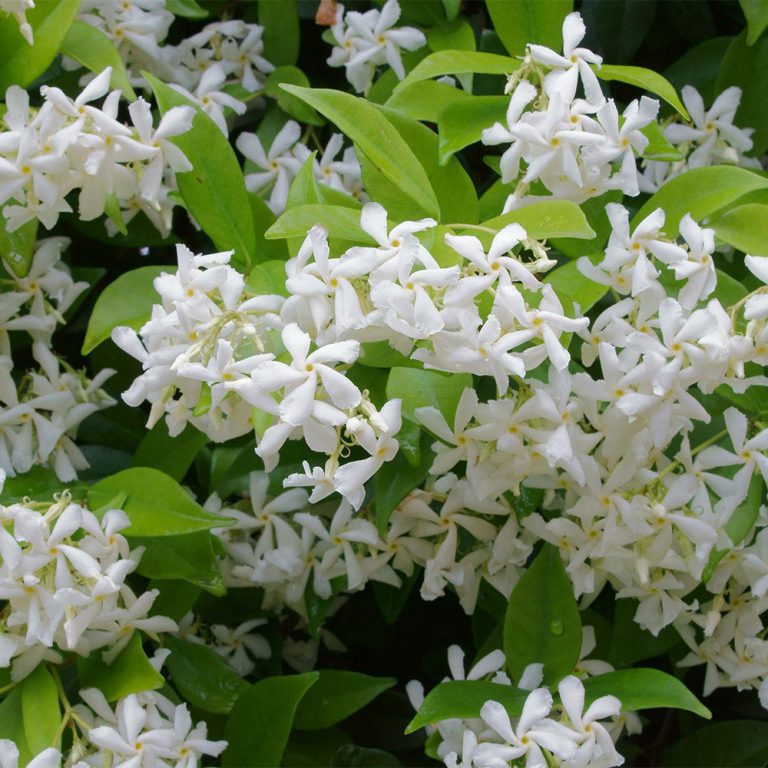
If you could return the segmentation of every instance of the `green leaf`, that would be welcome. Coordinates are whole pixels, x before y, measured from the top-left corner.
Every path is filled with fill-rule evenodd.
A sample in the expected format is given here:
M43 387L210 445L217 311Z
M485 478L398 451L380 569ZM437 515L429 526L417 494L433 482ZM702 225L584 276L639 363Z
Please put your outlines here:
M381 749L365 747L352 744L346 744L339 748L330 763L330 768L399 768L404 765L394 754Z
M438 116L438 124L440 144L440 158L443 163L456 152L479 141L483 131L498 121L504 122L509 103L509 96L474 96L469 99L458 100L445 107Z
M282 768L328 768L336 752L343 746L350 743L350 738L339 728L333 728L322 731L292 731L281 762Z
M584 22L589 32L589 45L594 50L599 50L604 60L617 63L625 63L631 61L642 44L654 22L656 7L656 0L613 0L608 14L600 0L582 0L580 10Z
M131 101L136 100L136 95L129 81L125 67L118 51L114 46L111 40L99 29L76 19L69 28L61 46L61 53L74 59L91 71L98 74L108 67L112 67L112 73L110 81L111 87L122 91L122 96Z
M266 239L266 231L276 222L276 217L267 204L257 193L248 193L256 237L256 262L261 263L271 260L284 260L288 258L287 244L282 242L273 242Z
M220 251L234 250L232 265L246 272L255 255L255 235L249 198L239 163L227 138L210 118L201 110L194 106L196 111L191 130L171 139L184 153L193 167L192 171L176 174L179 189L188 210ZM152 87L160 110L164 114L174 106L192 105L188 99L145 71L144 76Z
M466 103L473 100L473 96L465 91L447 84L431 80L425 80L412 83L406 88L395 92L384 105L389 108L413 119L428 122L437 123L440 113L448 106L457 103Z
M532 663L543 663L544 682L551 686L572 672L578 661L582 642L582 630L578 607L573 594L573 588L564 566L558 548L546 543L531 565L523 574L511 593L504 622L504 650L510 672L515 680L519 680L526 666Z
M752 135L753 146L749 154L756 157L762 156L768 148L768 78L761 75L768 70L768 37L762 36L752 47L747 44L747 34L746 29L731 42L722 61L715 87L715 93L719 93L729 86L736 85L742 89L740 105L736 112L734 124L738 126L749 126L755 129Z
M481 226L499 231L509 223L519 223L526 231L528 236L536 239L569 238L590 239L596 236L579 206L571 201L560 200L538 202L525 207L493 218L483 222ZM493 235L487 235L489 242Z
M324 226L328 231L329 237L355 241L362 245L376 245L375 240L360 227L360 211L352 208L322 204L306 204L296 206L285 211L267 231L264 236L269 240L296 237L305 237L311 227L318 224Z
M110 665L101 660L101 654L97 652L85 657L77 657L78 678L81 688L95 687L102 691L108 701L116 701L134 693L160 689L165 683L165 679L152 665L143 649L141 633L135 632L126 646Z
M195 0L166 0L165 6L167 10L174 14L174 16L179 16L184 18L195 19L208 18L209 12L198 4Z
M633 619L637 608L637 602L629 599L615 600L610 648L606 659L613 665L619 667L626 667L641 661L658 656L664 653L681 640L676 630L671 626L664 628L657 637L640 627Z
M454 718L477 718L483 705L490 700L501 702L512 717L519 716L529 692L512 686L482 681L464 681L445 681L430 691L415 716L406 728L405 733L411 733L427 725Z
M124 531L125 535L150 537L180 535L225 526L229 523L229 519L207 512L173 479L165 473L149 467L137 467L127 469L98 482L88 490L88 505L93 510L99 510L120 494L127 494L123 507L131 522L130 527Z
M741 197L755 190L768 188L768 178L743 168L723 165L691 169L670 180L646 202L632 220L633 227L660 206L666 213L665 232L670 237L677 237L680 219L688 212L697 221L716 213L731 205Z
M711 718L711 713L688 689L682 682L675 677L657 669L647 668L633 668L614 671L588 679L584 683L587 701L590 702L604 695L614 695L620 700L624 711L633 711L659 708L678 709L685 710L706 718Z
M642 155L644 159L668 162L675 162L683 159L681 152L667 140L657 122L653 122L641 129L641 131L649 141Z
M288 292L285 286L286 279L285 260L271 260L255 265L248 276L245 285L247 291L256 295L273 294L287 296Z
M161 300L153 285L154 279L164 272L175 272L175 266L145 266L121 275L101 292L91 313L82 348L82 354L88 354L100 344L109 338L113 329L120 326L127 326L137 331L150 318L153 305Z
M763 720L739 720L735 721L718 722L682 735L666 748L659 764L665 768L720 768L725 765L734 768L752 768L768 764L768 724Z
M32 466L28 472L18 474L14 477L6 478L0 497L0 504L9 505L21 501L25 496L37 501L53 501L53 494L59 492L62 488L62 484L56 475L54 470L39 466ZM73 498L77 498L77 490L73 490Z
M132 466L137 467L150 467L163 472L179 482L183 479L194 460L201 447L208 442L208 437L189 423L177 437L170 437L165 420L159 420L150 431L146 433L133 457Z
M681 101L674 87L661 75L651 70L642 67L632 66L604 65L594 69L599 79L607 81L616 81L635 86L658 96L669 104L686 120L690 120L690 116Z
M38 224L37 218L28 222L13 232L6 231L6 219L0 212L0 256L16 276L22 278L28 274L32 263L37 240Z
M701 93L706 104L711 104L716 97L715 84L721 68L722 61L733 37L717 37L706 40L687 50L670 66L665 70L664 75L678 90L688 84L692 85Z
M208 646L195 644L170 636L165 639L166 647L172 652L165 663L176 688L185 700L204 711L219 714L228 714L232 709L237 699L249 686L221 656Z
M449 374L428 370L396 367L391 369L386 386L387 399L402 398L402 415L414 422L419 423L414 413L416 408L430 406L439 408L449 425L452 424L457 405L464 390L472 387L472 378L470 374Z
M6 89L11 85L27 87L46 71L58 53L63 40L79 8L79 0L57 0L57 2L38 2L35 7L26 12L27 21L32 26L34 37L34 45L29 45L21 35L16 19L6 13L0 14L0 50L2 54L0 70L0 93L4 94Z
M473 51L477 48L474 30L465 18L456 18L449 21L440 21L429 29L427 33L427 42L432 51L451 50L464 50ZM472 74L461 74L457 76L465 91L472 92Z
M426 478L430 467L433 461L433 456L430 446L433 440L424 432L420 432L420 461L414 466L403 454L402 447L393 460L383 465L374 476L375 502L375 521L381 536L385 536L389 519L394 510L407 494L422 483Z
M163 579L155 579L149 583L148 588L157 589L159 593L152 605L150 615L166 616L178 622L192 609L200 595L200 589L196 586L183 580Z
M277 3L273 0L258 0L258 20L260 25L264 27L263 39L264 45L264 57L275 66L295 64L299 56L300 36L299 19L296 0L281 0Z
M536 44L543 45L558 51L562 50L562 26L564 18L573 8L573 0L518 0L511 2L504 0L487 0L487 7L496 31L509 53L514 56L524 56L527 44Z
M303 674L267 678L252 685L239 696L226 723L225 736L229 744L222 757L222 765L226 768L272 768L279 765L288 740L296 709L303 696L319 680L319 672L310 672Z
M221 596L227 591L219 569L217 558L213 547L214 537L205 530L193 533L173 536L151 537L131 537L130 541L133 546L143 546L145 549L137 569L138 573L150 579L167 580L182 580L197 586L214 595Z
M394 94L405 89L413 83L447 75L474 73L508 75L520 67L520 62L505 56L489 53L470 51L452 50L448 51L444 50L429 55L421 61L394 89Z
M319 126L323 124L323 120L315 110L296 97L288 93L280 87L281 82L306 87L310 85L308 78L301 70L294 66L282 66L275 69L266 79L264 85L264 93L277 101L278 106L288 115L303 123Z
M733 208L714 220L711 226L715 229L718 238L746 253L759 256L768 256L768 204L749 203Z
M608 287L594 282L580 272L578 268L578 262L575 260L556 268L546 275L543 282L550 284L559 295L568 297L573 303L578 305L582 313L585 313L601 300L608 291ZM602 260L603 254L589 257L595 263Z
M50 747L58 747L59 728L62 718L59 702L58 688L46 665L41 664L20 684L22 717L26 743L32 756Z
M320 730L339 723L365 706L379 695L393 686L397 681L393 678L375 677L351 671L328 669L330 670L318 670L319 677L316 682L307 692L300 701L295 712L293 727L299 730Z
M747 36L746 41L748 46L752 46L762 34L768 26L768 0L739 0L742 10L747 21Z
M34 757L27 744L24 728L24 720L21 699L21 685L12 689L0 703L0 739L8 739L16 744L19 751L19 765L24 766Z
M439 218L440 209L426 173L408 145L404 141L396 130L376 108L365 100L341 92L328 89L310 89L282 84L282 88L299 97L331 121L354 142L383 176L428 215Z

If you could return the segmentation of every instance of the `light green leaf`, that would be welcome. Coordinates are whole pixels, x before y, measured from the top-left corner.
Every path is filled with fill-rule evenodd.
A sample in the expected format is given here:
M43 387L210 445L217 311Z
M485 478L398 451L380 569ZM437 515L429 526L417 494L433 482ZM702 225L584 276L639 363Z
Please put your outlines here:
M37 219L28 222L13 232L6 231L6 220L0 210L0 256L10 268L17 277L25 277L31 268L37 239L38 225Z
M414 412L416 408L429 406L437 408L441 411L448 424L452 424L457 405L465 389L473 387L471 374L461 373L451 374L413 368L391 368L386 387L387 399L402 398L402 415L419 424Z
M428 215L439 218L440 209L426 173L410 148L390 123L373 105L362 99L337 91L326 89L310 89L282 84L284 89L302 99L331 121L353 141L386 179L401 190L402 194L412 199L416 205Z
M467 146L480 141L483 130L489 128L497 121L505 122L505 117L509 104L509 96L474 96L469 99L458 100L445 107L438 116L440 158L443 163L455 153Z
M481 226L498 231L510 223L518 223L525 229L529 237L537 239L568 238L590 239L595 237L595 232L590 226L580 207L571 201L561 200L535 203L485 221ZM490 240L492 234L485 237Z
M669 162L675 162L681 160L683 157L680 151L667 140L657 122L653 122L641 129L641 132L645 135L649 142L642 154L643 158L650 160Z
M677 237L680 219L688 212L697 221L723 210L745 195L755 190L768 188L768 178L743 168L723 165L690 169L669 181L645 203L632 220L633 227L660 206L665 212L666 216L664 232L671 237Z
M738 0L747 21L748 28L746 41L748 46L752 46L762 34L768 26L768 0Z
M501 702L512 717L519 716L529 692L512 686L482 681L450 681L439 684L428 693L416 715L406 728L406 733L411 733L427 725L454 718L477 718L483 705L490 700Z
M427 31L427 42L432 51L451 50L463 50L474 51L476 47L475 33L472 27L466 19L461 17L448 21L438 22ZM465 91L471 92L473 78L471 74L466 73L457 75L458 79Z
M26 87L35 81L50 65L58 53L63 40L79 8L79 0L56 0L56 2L38 2L35 7L26 11L26 17L33 30L34 38L34 45L29 45L21 35L16 19L5 13L0 14L0 94L4 94L6 89L11 85Z
M295 237L305 237L312 226L321 225L327 229L330 237L354 241L362 245L376 245L375 240L360 227L360 210L346 207L321 204L306 204L287 209L266 232L265 236L268 240Z
M543 45L558 51L562 50L562 26L564 18L573 8L573 0L516 0L512 2L505 0L487 0L487 7L496 31L509 53L514 56L521 56L525 54L527 44Z
M520 62L505 56L490 53L455 50L443 50L429 55L420 62L394 89L394 94L405 89L413 83L447 75L471 73L508 75L520 67Z
M200 19L209 17L209 12L198 4L195 0L166 0L165 8L176 16L193 19Z
M725 765L734 768L752 768L766 765L768 761L768 724L763 720L740 720L718 722L682 735L666 748L659 764L664 768L720 768Z
M258 0L258 20L260 25L264 27L263 39L264 45L264 57L275 66L295 64L299 56L300 35L299 19L296 0Z
M93 653L86 657L77 657L77 665L80 688L95 687L102 691L108 701L116 701L131 694L160 689L165 683L163 676L155 670L143 649L141 633L135 632L126 646L111 664L106 664L99 653Z
M461 0L442 0L443 5L446 17L449 21L455 18L459 12L461 4Z
M0 703L0 739L7 739L15 743L19 751L19 764L24 767L33 757L27 744L24 728L24 720L21 701L21 686L15 686Z
M768 204L749 203L734 208L715 219L711 226L715 229L718 238L746 253L759 256L768 256Z
M634 711L659 708L678 709L685 710L706 718L711 718L711 713L688 689L680 680L660 670L649 668L634 668L615 671L589 678L584 684L588 703L606 695L614 695L620 700L624 711Z
M229 744L222 757L222 765L226 768L272 768L279 765L288 740L296 710L303 696L320 679L317 671L303 674L267 678L252 685L239 696L226 723L225 736Z
M250 687L221 656L208 646L195 644L170 636L165 639L166 647L172 652L165 663L173 680L174 686L185 700L204 711L219 714L227 714L232 710L237 697Z
M137 467L150 467L163 472L179 482L183 479L202 446L208 442L208 437L189 423L177 437L170 437L166 421L161 418L150 431L145 434L133 457L132 466Z
M567 296L573 303L578 305L582 313L585 313L602 299L608 291L608 287L594 282L580 272L578 268L578 261L575 260L556 268L545 276L543 282L550 284L555 290L558 295ZM603 257L600 253L599 255L588 257L595 263L601 261Z
M101 292L91 313L82 348L82 354L87 354L108 338L115 327L126 326L138 330L150 317L153 304L158 303L160 299L153 286L154 279L164 272L174 273L177 268L170 266L149 266L136 269L121 275Z
M191 130L171 139L182 150L193 167L192 171L176 174L179 189L189 211L220 251L234 250L232 265L246 272L255 255L255 235L250 203L242 172L234 151L227 138L206 114L196 107L196 112ZM144 75L152 87L160 110L164 115L171 107L192 104L186 98L145 71Z
M281 260L270 260L254 266L247 278L245 286L247 291L256 295L267 295L272 294L288 296L288 292L285 286L286 279L285 262Z
M111 84L112 88L120 89L124 97L132 101L136 99L136 95L129 81L125 67L118 51L114 46L111 40L99 29L76 19L71 25L62 43L61 50L62 54L69 56L96 74L101 73L106 67L112 67Z
M87 495L89 507L93 510L100 510L119 494L127 494L123 508L131 521L130 527L124 531L125 535L150 537L179 535L224 526L230 523L229 519L205 511L178 483L165 473L149 467L136 467L124 470L100 481L91 487Z
M669 104L686 120L690 120L690 116L681 101L674 87L661 75L651 70L641 67L631 66L603 65L595 69L596 74L601 80L622 82L640 88L660 97Z
M296 97L279 87L282 82L305 87L310 85L308 78L301 70L294 66L282 66L275 69L266 79L264 85L264 93L277 101L278 106L287 114L299 121L304 123L318 126L323 124L323 120L314 109Z
M26 743L32 756L50 747L59 747L58 735L60 739L59 727L62 719L57 685L47 667L42 663L20 684L21 696L21 705Z
M519 681L526 666L532 663L543 663L544 683L552 685L571 673L579 659L582 640L582 630L578 606L573 594L573 588L557 548L549 544L545 544L531 565L523 574L513 590L507 608L504 625L504 651L509 669L514 679Z
M267 204L257 193L248 193L256 237L256 258L257 264L272 260L284 260L288 258L287 244L283 242L273 242L266 239L266 231L276 222L276 217Z
M296 730L321 730L337 724L364 707L382 693L392 687L397 681L393 678L375 677L351 671L330 669L318 671L319 677L316 682L301 699L296 709L293 725Z
M386 102L385 106L397 112L413 119L428 122L437 123L439 115L447 106L457 103L466 103L475 97L463 90L446 84L431 80L425 80L412 83L408 88L396 91Z

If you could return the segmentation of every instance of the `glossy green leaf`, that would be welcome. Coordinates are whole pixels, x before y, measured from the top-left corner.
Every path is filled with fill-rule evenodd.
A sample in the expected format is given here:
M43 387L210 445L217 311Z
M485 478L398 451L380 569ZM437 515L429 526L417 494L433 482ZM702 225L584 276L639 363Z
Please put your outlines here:
M222 757L222 765L226 768L272 768L279 765L288 740L296 710L302 697L319 679L319 672L266 678L252 685L239 696L226 723L225 736L229 744Z
M174 14L174 16L178 16L191 19L200 19L208 17L208 11L204 8L195 0L166 0L165 6L167 10Z
M337 724L364 707L382 693L392 687L397 681L393 678L376 677L351 671L328 669L318 671L319 676L316 683L311 687L299 702L294 716L293 727L299 730L321 730Z
M663 768L721 768L726 765L732 768L753 768L768 764L768 723L764 720L740 720L719 722L683 734L665 749L660 764Z
M714 220L711 225L715 230L718 238L746 253L759 256L768 256L768 204L749 203L733 208Z
M127 495L123 507L131 522L131 526L124 531L125 535L150 537L179 535L228 525L229 519L207 512L172 478L163 472L147 467L135 467L123 471L102 480L91 487L88 493L89 507L93 510L100 510L120 494Z
M402 398L402 415L417 423L414 412L416 408L429 406L439 408L449 425L452 424L457 405L464 390L472 387L472 378L470 374L460 373L451 374L428 370L409 368L392 368L387 381L386 392L387 399Z
M425 171L409 147L390 123L373 105L364 100L339 91L303 88L285 84L281 86L290 93L296 95L330 120L355 143L383 176L398 188L428 215L439 218L440 211L435 195Z
M538 202L482 222L482 227L498 231L510 223L518 223L524 228L529 236L536 239L573 238L590 239L596 236L579 206L571 201L560 200ZM493 235L485 235L486 239L490 239Z
M38 221L33 219L11 233L6 230L6 220L0 211L0 256L17 277L26 277L31 267L37 240L38 226Z
M143 649L141 633L135 632L127 645L110 665L104 662L98 652L85 657L77 657L77 664L79 683L82 688L95 687L102 691L108 701L116 701L131 694L160 689L165 683L163 676L155 670Z
M258 0L258 20L260 25L264 27L263 39L264 45L264 57L275 66L295 64L299 56L300 38L299 18L296 0L281 0L277 2L273 0Z
M56 0L56 1L38 2L34 8L27 10L26 17L33 30L34 44L30 46L21 35L17 20L5 12L0 14L0 94L4 94L6 89L11 85L26 87L35 81L50 65L58 53L69 28L79 9L79 0Z
M146 433L133 457L132 465L136 467L150 467L163 472L179 482L183 479L194 460L201 447L208 442L207 436L188 423L181 433L175 437L169 436L167 424L161 418L150 431Z
M664 232L671 237L675 237L678 232L679 221L688 212L697 221L721 211L734 203L743 196L756 190L768 188L768 178L743 168L725 165L691 169L670 180L646 202L632 220L633 227L659 207L663 208L666 215Z
M360 223L360 211L352 208L322 204L306 204L287 209L266 232L265 236L268 240L295 237L305 237L311 227L315 225L322 225L327 229L330 237L354 241L362 245L375 245L373 238L362 230Z
M605 12L605 7L600 0L581 0L580 12L589 34L587 46L600 51L604 61L621 64L631 62L655 22L657 0L612 0L609 13Z
M255 295L273 294L287 296L288 292L285 286L286 277L285 262L281 260L270 260L254 266L246 280L246 291Z
M46 665L42 664L20 683L22 713L25 738L31 755L35 755L50 747L59 747L59 728L62 718L59 702L58 687Z
M472 73L507 75L519 68L520 62L508 57L490 53L455 50L446 50L433 53L422 60L394 89L394 94L405 89L413 83L423 80L427 80L445 75Z
M505 0L486 0L488 10L497 33L509 53L514 56L524 56L528 43L546 46L558 51L562 50L562 26L564 18L573 8L573 0L516 0L512 2Z
M228 139L206 114L196 107L192 129L171 139L184 153L193 167L192 171L176 174L179 190L189 211L220 251L234 250L232 265L246 272L255 257L255 235L249 199L240 165ZM174 106L189 105L189 100L147 72L143 74L153 89L160 110L164 114Z
M275 99L278 105L286 114L303 123L314 125L323 125L323 120L314 109L298 98L290 94L280 87L281 82L306 87L310 85L308 78L301 70L294 66L282 66L276 68L265 80L263 89L265 94Z
M607 661L616 667L626 667L643 660L653 658L664 653L681 640L680 636L672 626L665 627L656 637L635 622L634 617L637 607L637 601L628 599L615 600L610 646L607 656Z
M511 593L504 622L504 650L510 672L514 680L519 680L526 666L532 663L543 663L544 683L551 685L570 674L578 662L582 640L581 621L571 582L565 569L558 548L546 543L531 565L523 574Z
M604 297L608 291L608 287L594 282L580 272L578 268L578 261L575 260L556 268L546 275L543 282L550 284L559 295L568 297L574 304L578 305L582 313L585 313ZM602 260L602 254L595 257L591 257L594 263Z
M124 98L132 101L136 100L136 95L129 81L125 67L118 51L114 46L111 40L99 29L76 19L69 28L61 46L62 53L76 60L88 69L97 74L101 72L108 67L112 67L112 73L110 81L112 88L120 89Z
M166 666L172 678L174 686L187 702L205 711L220 714L228 714L232 709L237 699L249 686L221 656L208 646L192 643L173 637L166 637L165 644L171 653L166 662Z
M428 693L417 713L405 729L408 734L427 725L454 718L477 718L483 705L490 700L501 702L512 717L519 716L529 692L515 687L483 681L450 681L441 683Z
M459 17L451 20L441 21L431 27L427 33L427 43L432 51L451 50L458 50L475 51L476 45L475 32L467 19ZM472 92L473 74L466 73L456 75L464 91Z
M178 622L193 608L201 593L200 588L186 581L175 579L154 579L148 584L148 588L160 591L150 609L150 615L166 616Z
M24 720L21 701L21 686L15 686L0 703L0 739L7 739L14 742L19 751L19 764L23 766L27 764L34 755L30 754L30 750L27 744L24 728Z
M440 113L450 105L470 102L475 98L464 90L433 80L425 80L412 83L406 88L395 92L388 100L385 106L413 119L428 122L437 123Z
M509 96L475 96L470 99L462 99L448 105L439 114L438 121L441 161L446 161L450 156L464 148L481 140L482 132L498 121L505 122L505 117L509 104Z
M288 258L288 250L286 242L272 241L266 239L266 231L276 222L276 217L267 204L257 193L248 193L256 237L256 244L255 261L259 264L272 260L284 260Z
M653 122L641 129L641 133L650 141L641 155L644 159L668 162L675 162L684 158L679 150L666 139L658 123Z
M153 305L161 300L153 285L154 279L164 272L172 273L176 271L176 267L166 266L147 266L130 271L121 275L101 292L91 313L82 348L82 354L87 354L108 338L114 328L125 325L137 331L150 318Z
M711 712L688 689L679 679L663 671L651 668L634 668L618 670L590 678L584 684L588 703L605 695L614 695L620 700L624 711L634 711L661 708L685 710L706 718L711 718Z
M738 0L747 21L747 36L746 41L748 46L752 46L762 34L768 26L768 0Z
M641 67L633 66L603 65L595 69L597 75L601 80L622 82L640 88L658 96L669 104L686 120L691 119L674 87L661 75L651 70Z

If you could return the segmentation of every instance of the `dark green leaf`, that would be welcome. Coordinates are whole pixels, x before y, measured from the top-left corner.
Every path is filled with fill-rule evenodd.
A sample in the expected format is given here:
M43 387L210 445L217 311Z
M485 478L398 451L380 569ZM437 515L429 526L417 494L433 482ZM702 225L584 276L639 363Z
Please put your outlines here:
M50 747L58 747L60 736L59 728L62 718L59 702L58 687L46 665L42 664L20 683L21 699L21 706L26 743L32 756Z
M768 764L768 723L764 721L739 720L735 721L718 722L682 735L664 751L660 764L665 768L720 768L725 765L734 768L754 768Z
M188 423L180 435L170 437L165 420L160 420L155 425L144 437L133 457L132 466L137 467L150 467L164 472L175 480L180 482L186 474L200 448L208 442L208 437Z
M264 43L264 57L273 64L277 66L295 64L299 56L300 36L299 20L296 0L281 0L277 2L273 0L258 0L258 23L264 27L263 39Z

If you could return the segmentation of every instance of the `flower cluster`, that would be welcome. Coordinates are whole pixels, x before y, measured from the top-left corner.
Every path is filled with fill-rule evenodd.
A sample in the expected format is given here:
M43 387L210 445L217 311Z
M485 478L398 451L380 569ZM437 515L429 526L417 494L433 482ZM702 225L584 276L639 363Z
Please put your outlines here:
M63 491L52 504L26 501L0 507L0 600L4 601L0 614L0 667L11 667L12 679L18 680L26 676L43 660L58 662L62 660L61 652L72 652L84 656L102 648L105 660L114 659L138 629L153 634L177 630L177 624L166 617L147 615L158 593L154 589L137 596L126 583L126 577L136 569L141 556L141 549L131 551L125 538L119 533L131 523L121 509L107 510L99 520L90 510L72 501L69 492Z
M501 158L501 177L505 184L518 182L503 207L505 212L537 199L527 191L538 181L550 195L544 197L580 202L618 188L632 197L640 192L635 156L641 154L650 141L641 131L655 120L659 107L658 101L645 97L630 103L620 116L613 99L606 99L590 65L599 65L603 59L579 45L587 32L579 12L566 15L563 25L564 48L562 55L542 46L530 44L524 63L510 78L508 90L512 92L505 125L498 122L483 132L482 140L485 145L509 145ZM583 86L584 98L576 97L579 83Z
M48 230L55 225L61 213L73 211L66 198L76 190L78 194L79 218L86 221L99 218L112 200L118 209L109 213L129 220L141 210L164 235L170 231L173 202L168 197L175 188L174 172L191 170L191 165L181 151L168 140L190 129L194 111L192 107L177 107L169 109L155 129L149 104L140 99L129 106L132 128L118 121L120 90L109 91L111 68L106 68L73 100L58 88L45 86L40 89L44 104L39 108L30 107L29 93L13 85L6 92L7 111L2 118L6 129L0 133L0 205L8 204L2 209L10 232L30 221L39 220ZM106 96L102 108L91 103Z
M225 108L242 115L247 106L238 96L248 97L261 89L266 75L274 70L274 66L264 58L263 27L237 19L210 23L199 32L175 45L165 42L174 17L162 0L144 0L129 2L118 0L83 0L78 18L103 32L112 42L125 64L133 86L145 88L149 87L139 73L144 69L160 77L196 103L227 133Z
M662 130L665 137L681 155L680 159L673 161L647 160L643 162L643 170L638 179L641 192L654 193L666 182L688 169L720 164L730 164L760 169L760 161L744 156L753 146L751 136L754 129L743 129L734 125L733 121L741 100L741 89L735 86L728 88L719 95L709 109L705 109L703 98L693 86L687 85L682 88L682 99L691 117L691 124L682 124L677 120L666 125Z
M236 147L257 170L245 174L245 182L249 191L264 194L269 193L268 204L271 210L278 215L284 211L291 182L313 153L301 139L301 129L299 123L289 119L274 137L268 151L264 147L260 138L255 133L243 133L237 138ZM337 159L343 145L343 135L333 133L319 159L312 159L313 173L316 182L327 188L360 200L368 200L362 190L362 180L360 164L352 147L344 149L341 158Z
M100 388L114 371L105 368L91 380L82 372L77 371L50 350L51 337L64 315L88 286L86 282L75 282L60 258L69 241L65 238L57 237L39 241L29 270L24 278L19 278L9 266L0 297L0 468L10 476L28 471L34 465L50 465L64 482L75 479L77 471L89 465L74 441L79 424L94 412L114 404L114 400ZM32 338L32 356L39 367L26 373L17 381L12 375L20 366L11 356L10 332L24 332Z
M426 36L419 30L412 27L394 27L400 16L401 11L398 0L389 0L379 9L372 9L363 13L352 11L345 12L344 5L336 5L336 17L331 29L334 47L327 63L333 67L345 67L346 78L359 94L369 91L378 66L388 65L401 81L405 75L400 50L414 51L426 44Z

